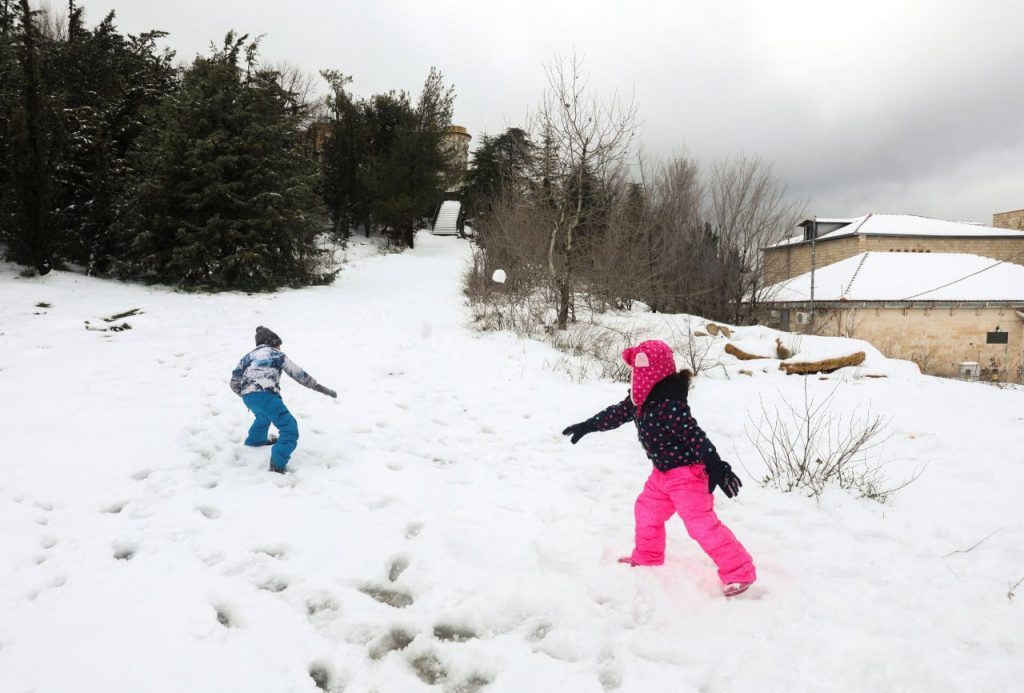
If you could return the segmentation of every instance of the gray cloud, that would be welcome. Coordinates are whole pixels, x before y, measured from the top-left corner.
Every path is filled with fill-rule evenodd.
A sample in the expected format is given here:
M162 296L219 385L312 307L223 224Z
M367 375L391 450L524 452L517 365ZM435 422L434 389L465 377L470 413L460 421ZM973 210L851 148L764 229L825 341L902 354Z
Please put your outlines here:
M268 0L83 0L91 22L115 8L121 28L133 32L156 28L171 32L168 42L186 60L231 29L264 35L264 56L268 61L286 60L312 72L329 66L354 75L353 91L365 95L396 87L417 93L430 65L437 65L457 88L456 119L476 136L522 123L544 89L544 67L558 52L584 55L593 87L605 95L635 96L642 120L641 143L649 153L667 156L683 148L705 163L744 152L771 160L794 196L811 199L810 212L825 216L897 211L989 223L993 212L1024 207L1024 45L1018 28L1024 25L1024 4L1014 0L871 0L841 5L810 0L650 1L591 1L522 0L514 5L463 1L385 0L310 0L290 6Z

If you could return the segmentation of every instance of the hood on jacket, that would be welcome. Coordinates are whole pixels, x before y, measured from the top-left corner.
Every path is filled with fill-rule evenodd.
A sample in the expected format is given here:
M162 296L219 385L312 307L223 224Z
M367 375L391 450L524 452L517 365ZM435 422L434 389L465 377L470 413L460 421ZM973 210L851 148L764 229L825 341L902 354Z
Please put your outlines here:
M623 360L632 368L631 391L632 401L637 408L641 407L651 391L657 383L666 377L675 373L676 369L672 350L665 342L658 340L647 340L634 347L629 347L622 352Z

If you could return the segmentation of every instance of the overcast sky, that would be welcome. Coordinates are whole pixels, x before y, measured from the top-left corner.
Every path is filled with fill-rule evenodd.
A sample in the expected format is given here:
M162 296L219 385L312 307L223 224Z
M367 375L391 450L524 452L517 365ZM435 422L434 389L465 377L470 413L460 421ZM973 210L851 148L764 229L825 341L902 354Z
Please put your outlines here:
M545 87L544 67L560 52L583 55L593 86L601 95L635 97L642 126L639 139L647 153L665 157L684 151L704 163L745 153L771 161L792 196L809 200L808 213L827 217L882 213L904 213L990 223L992 213L1024 208L1024 3L1020 0L696 0L615 2L611 0L520 0L513 2L435 0L80 0L91 25L113 8L121 30L134 33L156 28L170 32L167 44L188 60L230 30L264 35L263 56L269 62L285 60L311 72L332 67L354 76L352 91L360 97L395 88L418 93L430 66L437 66L457 91L455 122L468 128L474 138L523 124Z

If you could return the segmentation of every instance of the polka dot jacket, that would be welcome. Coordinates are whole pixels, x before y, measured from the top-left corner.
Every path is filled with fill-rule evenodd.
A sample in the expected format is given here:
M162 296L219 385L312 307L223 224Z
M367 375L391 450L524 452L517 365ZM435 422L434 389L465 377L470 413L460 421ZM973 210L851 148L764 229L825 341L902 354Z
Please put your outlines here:
M604 431L615 429L629 421L634 421L638 431L638 437L648 457L657 469L664 472L674 468L696 464L715 465L721 461L716 449L692 416L687 401L688 379L677 374L665 378L657 383L645 400L639 414L629 395L622 401L603 410L585 422L589 430Z

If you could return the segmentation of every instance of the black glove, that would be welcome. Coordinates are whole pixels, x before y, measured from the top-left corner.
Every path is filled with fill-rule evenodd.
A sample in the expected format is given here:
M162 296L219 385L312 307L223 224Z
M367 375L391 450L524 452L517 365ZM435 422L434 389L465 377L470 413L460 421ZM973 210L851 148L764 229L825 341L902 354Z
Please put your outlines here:
M571 438L571 443L575 445L583 436L596 430L593 425L587 422L583 422L572 425L563 430L562 434Z
M320 384L316 384L315 391L333 398L337 398L337 394L335 391Z
M717 463L707 464L706 469L708 477L708 487L709 493L713 493L715 486L718 486L725 494L728 498L732 498L737 495L742 484L741 480L733 473L729 464L723 461L718 461Z

